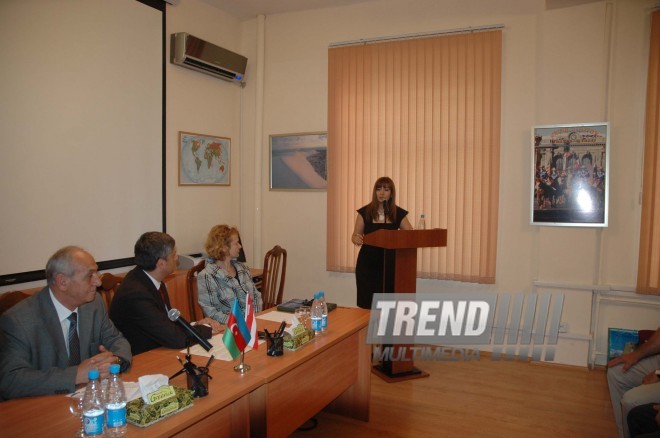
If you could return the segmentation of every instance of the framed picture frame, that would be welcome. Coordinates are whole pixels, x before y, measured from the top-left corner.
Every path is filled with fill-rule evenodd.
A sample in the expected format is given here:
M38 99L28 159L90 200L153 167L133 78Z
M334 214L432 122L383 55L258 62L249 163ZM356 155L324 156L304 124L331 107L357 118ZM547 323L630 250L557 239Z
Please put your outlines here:
M327 189L327 132L311 132L305 133L270 135L270 190L314 190L319 191Z
M608 345L607 362L614 358L633 351L639 346L639 331L637 330L616 328L608 328Z
M231 138L179 131L179 173L178 182L180 186L192 185L205 186L228 186L232 183L230 177L231 165Z
M606 227L608 223L609 163L609 123L604 123L573 124L533 126L532 132L531 205L531 225L550 226Z

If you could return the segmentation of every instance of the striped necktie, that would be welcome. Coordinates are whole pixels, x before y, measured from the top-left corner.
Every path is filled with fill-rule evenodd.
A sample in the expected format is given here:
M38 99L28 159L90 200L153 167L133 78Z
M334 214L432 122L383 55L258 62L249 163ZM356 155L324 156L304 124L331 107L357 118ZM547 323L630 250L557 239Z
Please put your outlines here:
M68 336L69 352L69 366L75 366L80 364L80 344L77 329L77 313L73 311L68 318L70 323Z

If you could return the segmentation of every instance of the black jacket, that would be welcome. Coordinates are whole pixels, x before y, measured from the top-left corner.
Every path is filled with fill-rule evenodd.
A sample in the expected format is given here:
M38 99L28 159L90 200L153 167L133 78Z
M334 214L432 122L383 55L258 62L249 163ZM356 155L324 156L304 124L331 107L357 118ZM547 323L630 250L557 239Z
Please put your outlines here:
M109 313L111 320L129 342L134 355L160 347L179 349L185 348L189 343L194 344L196 340L190 339L186 331L177 323L170 321L167 315L169 307L169 297L166 292L167 310L163 303L160 293L146 273L141 269L137 267L128 273L117 290L112 300ZM210 338L212 334L210 327L199 325L194 327L203 338Z

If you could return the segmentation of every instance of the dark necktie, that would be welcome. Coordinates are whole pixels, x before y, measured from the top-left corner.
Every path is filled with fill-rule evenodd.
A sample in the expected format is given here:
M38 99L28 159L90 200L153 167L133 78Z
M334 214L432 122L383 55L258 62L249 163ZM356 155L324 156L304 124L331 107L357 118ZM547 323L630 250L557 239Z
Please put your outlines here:
M75 366L80 364L80 345L79 338L77 330L77 313L73 311L68 318L70 323L68 336L69 350L69 366Z
M169 298L166 287L164 282L161 282L159 290L162 300L167 310L171 309L170 308L170 303Z

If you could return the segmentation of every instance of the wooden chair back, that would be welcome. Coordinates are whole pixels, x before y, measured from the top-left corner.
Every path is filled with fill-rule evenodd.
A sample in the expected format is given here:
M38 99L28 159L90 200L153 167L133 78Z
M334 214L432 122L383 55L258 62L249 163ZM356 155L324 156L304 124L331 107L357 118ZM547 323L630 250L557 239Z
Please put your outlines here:
M649 340L651 336L655 333L656 330L639 330L639 343L638 341L639 346L640 346Z
M0 315L1 315L22 300L29 297L30 295L25 293L21 291L11 291L0 294Z
M197 278L198 273L205 268L205 260L201 260L198 264L189 269L186 276L187 292L189 307L189 314L192 321L197 321L203 318L203 312L198 301Z
M282 303L285 280L286 273L287 251L277 245L266 253L264 260L261 293L262 293L263 307L264 310L275 306Z
M122 278L110 273L105 273L100 276L101 281L101 285L97 288L97 292L101 295L108 310L110 309L110 305L114 296L114 295L122 280Z

